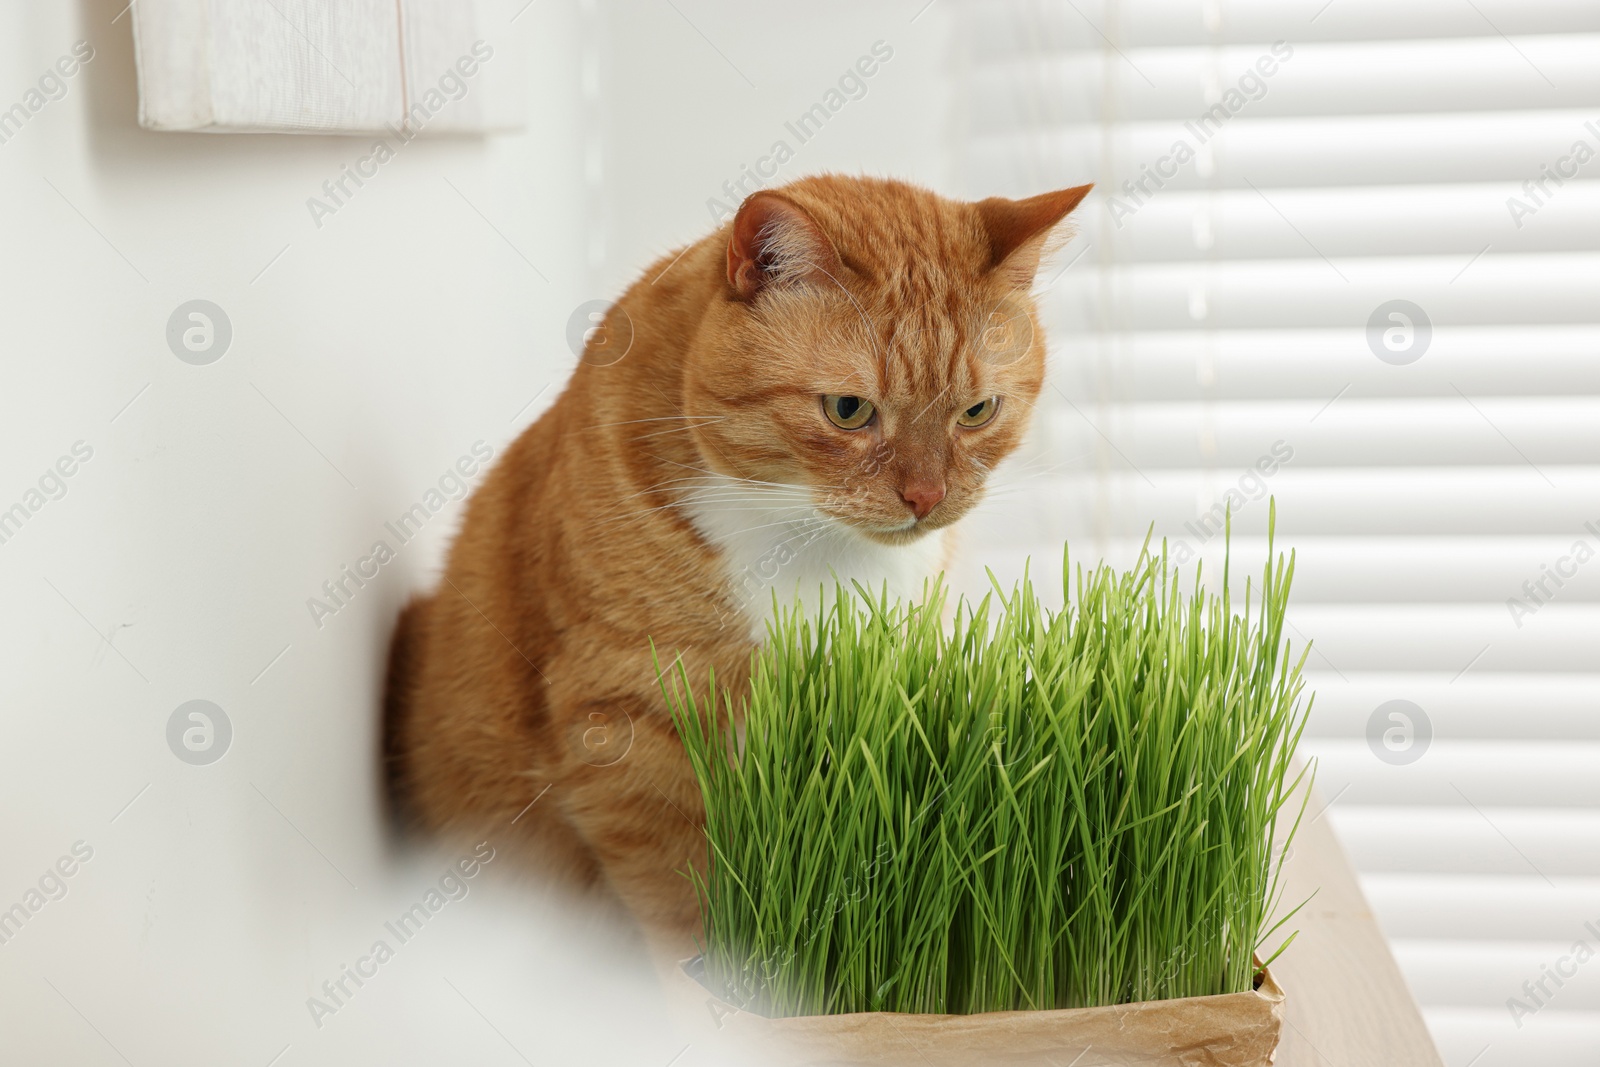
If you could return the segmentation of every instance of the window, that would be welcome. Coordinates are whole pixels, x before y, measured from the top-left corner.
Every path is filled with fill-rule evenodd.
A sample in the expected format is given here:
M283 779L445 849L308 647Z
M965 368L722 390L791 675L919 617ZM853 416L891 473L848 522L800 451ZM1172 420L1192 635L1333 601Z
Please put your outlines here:
M1075 0L1069 3L967 3L958 14L955 167L966 195L1022 195L1095 180L1076 240L1040 280L1053 364L1031 451L1007 473L968 538L1018 571L1031 553L1035 574L1057 568L1062 537L1081 559L1129 560L1151 523L1179 557L1221 562L1217 515L1234 503L1234 569L1260 570L1270 495L1276 498L1279 545L1299 553L1292 613L1297 640L1316 639L1308 667L1317 698L1305 748L1320 759L1319 790L1448 1064L1578 1064L1600 1047L1600 312L1600 6L1568 0L1314 0L1310 3Z

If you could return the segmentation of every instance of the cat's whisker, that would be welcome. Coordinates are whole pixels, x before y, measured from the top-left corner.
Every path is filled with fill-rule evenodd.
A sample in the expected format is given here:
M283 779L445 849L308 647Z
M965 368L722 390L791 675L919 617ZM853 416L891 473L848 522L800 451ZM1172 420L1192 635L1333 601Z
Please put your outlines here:
M810 499L789 504L758 504L750 501L748 490L717 495L702 493L695 496L694 502L712 504L714 510L723 513L731 513L741 511L769 513L774 511L791 510L798 512L814 511L816 506ZM590 531L601 528L617 528L631 521L641 520L653 513L686 506L691 500L675 500L654 507L630 509L617 514L606 516L584 528ZM787 522L812 521L809 517L802 515ZM745 506L726 506L724 501Z
M914 423L919 422L923 415L937 403L947 394L953 386L954 382L946 384L945 388L940 391L927 405L923 407L911 421Z
M866 328L867 335L874 347L873 357L880 357L877 332L870 318L850 290L831 273L820 266L815 266L815 270L829 278L853 305Z
M762 511L770 512L775 509L770 505L763 506L751 502L747 493L723 497L703 497L692 499L678 499L650 507L620 507L601 517L590 529L602 526L624 524L631 520L637 520L656 512L685 507L693 503L708 503L723 511L739 510ZM812 505L797 502L786 506L796 510L804 510ZM738 504L748 505L741 508L726 506Z
M724 488L737 488L727 483L736 483L749 486L758 490L782 489L787 490L801 490L810 492L825 491L843 491L848 487L844 484L820 483L800 483L778 482L751 479L709 471L703 471L707 476L703 481L706 485ZM676 462L675 465L695 470L705 470ZM686 482L693 479L682 479Z
M721 489L734 490L725 484L728 480L735 480L709 473L701 477L682 477L662 480L619 498L623 502L664 490L680 489L685 491ZM743 479L756 490L769 490L776 486L785 489L812 488L810 487L791 486L784 483L761 483ZM678 466L688 466L684 464L674 464ZM693 467L688 469L701 470Z
M804 510L813 507L812 503L809 499L786 498L780 501L768 501L752 500L746 493L732 496L698 496L682 501L683 506L691 505L708 510L747 510L756 509L769 511Z
M694 416L681 414L672 416L663 416L619 421L606 423L592 424L589 429L607 428L625 425L669 421L699 421L707 424L727 419L730 416Z
M831 520L824 516L811 517L780 521L743 527L734 532L741 534L754 532L760 530L778 527L790 527L797 526L809 528L821 524L829 523ZM808 530L802 530L795 536L801 536ZM784 541L777 544L782 545L788 543Z
M590 530L600 527L621 524L640 518L654 512L683 506L687 502L682 499L672 499L663 504L642 508L635 505L635 501L655 493L667 482L659 484L621 498L599 516L598 520L584 528Z
M809 506L798 506L787 509L796 513L790 516L777 516L770 525L818 521L821 514ZM753 513L772 517L776 509L750 506L748 507L720 507L712 509L705 509L707 513L714 513L720 515L732 515L744 513Z
M813 512L817 510L812 504L807 503L777 507L746 504L739 506L714 506L704 509L721 514L729 514L741 512L759 512L767 514L788 510L800 513L800 517L804 517L804 513ZM672 506L685 506L680 503Z
M814 540L831 537L837 538L842 535L842 530L835 525L821 528L820 532L811 525L799 530L790 536L774 543L765 550L769 555L804 538L810 537ZM763 527L754 527L758 529Z
M618 499L625 500L647 495L660 490L668 490L676 488L692 488L696 486L710 486L715 484L711 479L687 477L660 480L644 487L633 493L627 494Z
M1058 473L1071 469L1074 463L1090 458L1086 455L1063 458L1037 457L1014 465L1006 469L1006 480L1015 480L1019 478L1035 479L1046 475Z
M1041 482L1050 477L1062 473L1059 468L1045 468L1029 472L1007 472L1004 476L989 478L986 488L990 491L1006 488L1027 488L1037 492Z
M775 486L794 488L806 488L793 483L784 483L745 478L741 476L723 474L709 469L683 463L664 457L655 457L669 464L701 473L709 479L724 482L736 482L749 485L766 487Z
M1009 403L1015 403L1023 405L1026 409L1026 413L1025 417L1031 419L1033 411L1037 406L1038 401L1031 401L1023 397L1012 394L1004 394L1004 400Z
M771 507L782 507L789 502L812 504L818 496L809 486L758 489L726 486L715 488L689 490L682 495L686 498L700 500L734 499Z
M713 423L696 423L689 425L670 428L636 436L629 440L640 441L653 437L676 433L691 432L714 424Z

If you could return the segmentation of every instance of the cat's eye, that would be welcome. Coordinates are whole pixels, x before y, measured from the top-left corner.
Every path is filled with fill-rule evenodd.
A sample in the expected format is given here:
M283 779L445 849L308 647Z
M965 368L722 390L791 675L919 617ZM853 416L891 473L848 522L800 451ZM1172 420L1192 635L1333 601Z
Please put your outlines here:
M974 428L979 427L991 421L998 409L1000 401L998 397L991 397L964 410L957 416L957 423L961 426L968 428Z
M875 412L874 404L862 397L843 395L824 395L822 401L825 416L837 427L847 430L859 429L867 425L872 419Z

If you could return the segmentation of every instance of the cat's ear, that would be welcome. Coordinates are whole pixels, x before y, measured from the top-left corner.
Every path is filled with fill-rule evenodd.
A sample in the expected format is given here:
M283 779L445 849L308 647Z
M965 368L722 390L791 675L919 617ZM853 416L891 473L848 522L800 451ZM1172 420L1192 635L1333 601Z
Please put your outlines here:
M727 251L727 275L729 283L738 298L748 302L769 285L808 281L826 282L840 274L838 255L831 242L809 214L797 204L776 193L759 191L746 198L736 215Z
M990 245L990 267L1013 289L1030 289L1053 229L1088 195L1093 185L1083 185L1019 200L997 197L980 200L974 205Z

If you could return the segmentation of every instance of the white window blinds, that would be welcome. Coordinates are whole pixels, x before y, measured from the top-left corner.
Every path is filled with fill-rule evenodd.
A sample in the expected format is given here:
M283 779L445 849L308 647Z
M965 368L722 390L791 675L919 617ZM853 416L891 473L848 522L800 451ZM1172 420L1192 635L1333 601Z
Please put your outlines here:
M1318 695L1307 742L1329 812L1449 1065L1593 1064L1600 1049L1600 5L1590 0L1073 1L966 3L959 11L956 167L967 195L1024 194L1095 180L1076 241L1041 282L1053 364L1031 452L1011 467L968 536L982 558L1052 572L1065 536L1079 559L1127 561L1150 524L1180 550L1220 561L1219 505L1235 504L1234 563L1255 571L1263 557L1268 492L1277 498L1279 544L1299 551L1292 621L1298 638L1315 638L1310 680Z

